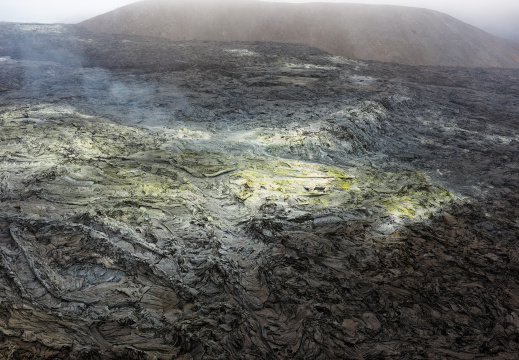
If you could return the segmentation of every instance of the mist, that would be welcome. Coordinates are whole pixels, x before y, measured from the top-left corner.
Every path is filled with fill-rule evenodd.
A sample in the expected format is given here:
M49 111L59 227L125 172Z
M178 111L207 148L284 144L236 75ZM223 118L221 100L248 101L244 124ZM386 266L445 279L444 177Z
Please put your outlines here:
M354 1L329 0L325 2L351 2L367 4L382 4L421 7L446 13L474 26L478 27L495 35L512 39L519 41L519 3L515 0L483 0L477 1L421 0L360 0ZM15 22L62 23L76 23L125 5L136 2L132 0L96 0L77 2L58 0L41 1L37 0L18 0L20 1L3 2L0 6L0 21ZM300 3L305 2L317 2L306 0L301 1L293 0L269 0L267 1Z
M343 3L345 2L367 4L390 5L395 5L425 8L445 13L474 26L478 27L495 35L519 41L519 8L519 2L515 0L486 0L470 1L464 0L460 1L444 0L356 0L349 1L333 0L327 0L323 2ZM321 1L301 0L303 1L291 0L265 0L273 2L291 2L295 3L314 2L319 2Z
M39 23L76 23L125 5L135 2L131 0L101 0L79 1L49 0L39 1L41 0L20 0L16 1L4 1L0 2L0 21L11 22L23 22L28 23L32 22Z

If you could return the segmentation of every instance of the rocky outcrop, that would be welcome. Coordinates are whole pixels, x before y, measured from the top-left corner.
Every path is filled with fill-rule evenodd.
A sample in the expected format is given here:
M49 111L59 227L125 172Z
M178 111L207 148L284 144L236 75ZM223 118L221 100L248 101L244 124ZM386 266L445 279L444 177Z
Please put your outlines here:
M518 349L518 250L518 155L519 73L512 69L467 69L401 66L384 63L353 61L297 44L228 42L171 42L164 39L79 33L69 26L1 25L0 115L0 357L16 359L203 359L464 358L515 359Z
M275 3L251 0L244 1L236 0L214 1L210 0L182 1L147 0L132 4L82 22L79 26L95 32L135 35L158 36L177 41L194 40L227 41L268 41L288 43L301 43L311 45L333 54L349 58L392 62L411 65L437 65L471 67L519 67L519 43L496 37L444 14L430 10L406 7L371 5L327 3Z

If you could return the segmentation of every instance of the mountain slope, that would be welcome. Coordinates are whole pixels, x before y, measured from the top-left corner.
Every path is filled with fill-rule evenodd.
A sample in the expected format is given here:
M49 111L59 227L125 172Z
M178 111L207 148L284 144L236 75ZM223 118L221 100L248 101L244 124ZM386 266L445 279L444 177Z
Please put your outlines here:
M392 6L320 3L293 4L285 3L272 3L250 0L241 1L237 0L212 1L208 0L186 1L145 0L115 10L80 23L81 27L96 32L159 36L175 40L266 41L308 44L334 54L351 58L392 62L411 65L437 65L475 67L519 67L519 43L499 38L439 12L424 9Z

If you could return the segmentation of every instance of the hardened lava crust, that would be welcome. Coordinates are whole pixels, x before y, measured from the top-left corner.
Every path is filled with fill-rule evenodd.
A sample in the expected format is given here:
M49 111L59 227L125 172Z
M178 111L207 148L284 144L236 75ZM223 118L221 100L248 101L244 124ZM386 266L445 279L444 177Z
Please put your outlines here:
M345 59L304 45L260 42L174 42L160 38L93 34L68 25L0 24L0 358L11 359L516 359L519 348L519 205L519 70L509 69L424 67Z

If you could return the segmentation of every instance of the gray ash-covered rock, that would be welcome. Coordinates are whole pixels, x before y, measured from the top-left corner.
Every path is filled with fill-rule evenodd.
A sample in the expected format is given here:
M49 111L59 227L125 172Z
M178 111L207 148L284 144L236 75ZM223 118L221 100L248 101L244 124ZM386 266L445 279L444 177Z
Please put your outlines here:
M516 86L517 70L416 67L343 59L303 45L270 43L169 42L160 38L96 35L59 25L0 24L0 357L10 359L324 359L515 359L519 348L518 218L519 99Z

